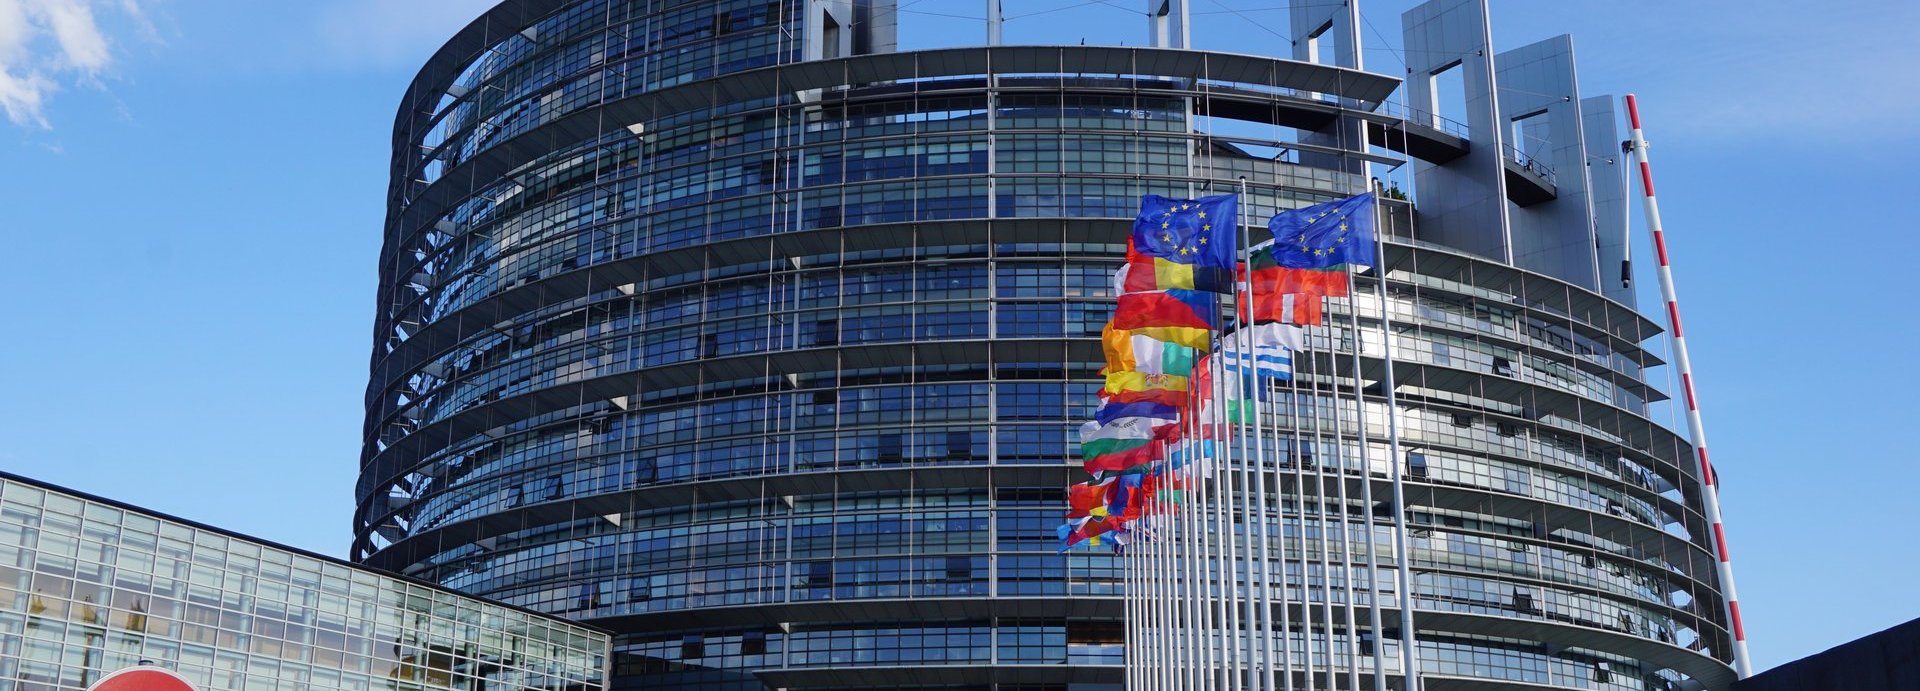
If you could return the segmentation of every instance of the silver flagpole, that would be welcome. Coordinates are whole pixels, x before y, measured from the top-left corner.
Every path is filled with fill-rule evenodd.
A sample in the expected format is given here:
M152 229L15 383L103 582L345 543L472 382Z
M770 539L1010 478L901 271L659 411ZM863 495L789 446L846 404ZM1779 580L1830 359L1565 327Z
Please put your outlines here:
M1368 430L1367 407L1363 392L1362 369L1362 357L1364 349L1364 335L1359 322L1359 307L1353 275L1348 273L1348 287L1351 328L1355 338L1353 356L1356 422L1356 430L1359 448L1361 501L1365 512L1365 541L1369 630L1373 640L1371 653L1374 691L1385 691L1384 643L1381 638L1382 614L1379 602L1380 595L1377 546L1376 539L1377 523L1374 512L1374 501L1372 489L1371 450ZM1379 228L1376 197L1375 233Z
M1150 666L1142 672L1149 691L1166 691L1162 671L1165 667L1164 655L1161 649L1159 614L1161 600L1159 589L1161 581L1158 570L1158 554L1160 539L1157 517L1143 516L1142 521L1147 526L1150 538L1142 555L1144 594L1148 597L1143 601L1145 650L1143 658Z
M1406 680L1404 686L1405 691L1420 691L1423 685L1420 679L1408 539L1406 524L1406 504L1402 468L1403 463L1399 432L1397 399L1393 360L1393 335L1386 294L1385 247L1383 238L1378 232L1376 215L1376 262L1383 264L1376 281L1376 293L1380 315L1384 365L1382 383L1386 401L1389 461L1388 465L1393 497L1394 525L1394 546L1397 576L1397 590L1400 614L1402 672Z
M1183 532L1185 526L1184 515L1184 495L1183 501L1169 507L1166 565L1169 583L1169 603L1168 622L1171 662L1174 669L1174 688L1183 690L1189 688L1186 668L1189 660L1184 631L1185 599L1185 584L1182 553L1185 547Z
M1135 634L1135 627L1138 622L1136 610L1136 585L1134 575L1134 563L1137 552L1132 549L1126 549L1121 559L1121 566L1123 570L1123 636L1124 688L1133 691L1142 688L1137 678L1137 671L1140 667L1138 648L1139 637Z
M1308 400L1301 391L1300 383L1295 381L1289 396L1294 403L1296 419L1293 435L1294 513L1297 525L1300 561L1300 617L1302 664L1304 676L1301 688L1307 691L1313 690L1313 623L1310 549L1308 545L1308 526L1306 514L1305 493L1308 476L1304 468L1305 459L1313 452L1306 448L1309 443L1306 428L1311 423L1305 416L1309 415ZM1317 364L1317 360L1310 356L1309 360Z
M1239 577L1240 551L1234 528L1236 515L1245 515L1243 493L1234 492L1234 480L1239 476L1234 463L1245 464L1244 453L1235 454L1226 436L1229 432L1222 380L1209 377L1211 404L1215 413L1209 423L1209 441L1218 456L1229 460L1221 463L1219 470L1220 501L1216 502L1216 523L1225 551L1225 560L1219 565L1226 598L1221 603L1224 622L1222 643L1227 658L1223 668L1227 688L1231 691L1242 690L1242 676L1247 664L1241 643L1239 610L1242 588ZM1235 216L1231 221L1238 237L1245 237L1244 211L1247 201L1246 180L1241 176ZM1238 266L1246 262L1246 241L1236 239L1238 262L1229 288L1237 288ZM1246 324L1239 316L1241 308L1237 289L1230 295L1237 330L1245 329Z
M1273 514L1261 517L1260 530L1271 530L1279 540L1278 555L1281 571L1278 578L1273 578L1273 559L1260 565L1268 572L1261 590L1266 599L1262 606L1267 610L1267 649L1273 649L1272 634L1281 636L1281 691L1293 691L1294 680L1294 617L1286 605L1286 498L1282 490L1287 486L1280 460L1286 451L1281 443L1281 398L1279 394L1279 381L1269 386L1255 386L1254 391L1254 408L1262 418L1272 418L1273 426L1263 429L1256 440L1262 446L1273 442L1273 455L1260 451L1261 464L1273 460L1273 490L1261 488L1261 507L1265 507L1265 497L1273 498ZM1307 350L1294 354L1294 376L1286 377L1286 387L1300 376L1300 358ZM1271 626L1275 611L1282 615L1277 630ZM1275 607L1275 593L1279 593L1279 607ZM1269 678L1266 686L1273 690L1273 679ZM1277 293L1272 299L1285 299ZM1270 429L1274 436L1267 438ZM1269 675L1274 670L1268 665Z
M1338 509L1337 515L1340 538L1337 543L1340 557L1339 566L1344 607L1343 622L1346 631L1345 664L1349 689L1359 689L1359 651L1355 609L1357 605L1354 586L1354 557L1350 498L1346 483L1351 476L1352 460L1356 455L1364 458L1364 446L1360 446L1357 454L1346 442L1343 420L1344 402L1340 395L1337 350L1330 353L1333 394L1332 422L1334 431ZM1360 337L1357 331L1349 331L1354 352L1359 351ZM1349 313L1353 311L1351 296L1352 275L1350 270L1345 272L1349 289ZM1359 400L1360 388L1357 369L1354 389L1355 400Z
M1181 634L1185 688L1196 689L1200 687L1199 679L1198 648L1194 635L1194 625L1197 620L1196 597L1196 580L1194 569L1193 496L1194 472L1194 459L1190 451L1183 460L1183 468L1186 482L1180 496L1179 515L1180 536L1178 549L1181 592L1180 598L1181 614L1179 621Z
M1199 502L1197 460L1190 444L1185 444L1185 470L1189 478L1189 488L1182 496L1182 529L1181 554L1184 591L1183 603L1186 614L1183 627L1188 663L1187 671L1190 688L1200 689L1203 681L1204 653L1198 641L1198 625L1201 620L1200 607L1200 584L1197 572L1198 556L1203 547L1200 542L1197 517ZM1188 403L1190 412L1194 403L1190 390Z
M1257 381L1252 390L1245 393L1253 412L1253 461L1248 471L1253 491L1258 493L1258 525L1259 593L1256 612L1258 616L1257 628L1262 655L1261 691L1274 691L1276 667L1274 633L1274 578L1272 564L1272 526L1277 507L1275 493L1281 484L1276 469L1271 478L1268 472L1267 434L1269 417L1263 409L1262 401L1272 401L1272 396L1262 396L1264 385ZM1283 607L1280 631L1282 649L1278 665L1285 674L1287 688L1291 688L1290 654L1285 637L1288 618ZM1248 283L1250 322L1253 304L1251 279ZM1275 490L1269 491L1269 479ZM1280 555L1284 559L1284 541ZM1284 561L1281 578L1284 581Z
M1154 596L1152 605L1155 676L1155 687L1160 691L1172 691L1172 681L1170 673L1172 666L1170 646L1167 641L1168 628L1167 615L1170 583L1166 572L1164 552L1167 548L1168 530L1164 515L1155 515L1152 520L1154 535L1151 571Z
M1306 424L1303 398L1300 392L1299 375L1289 381L1287 399L1291 414L1291 423L1289 431L1289 458L1294 489L1292 518L1296 529L1300 567L1300 604L1297 623L1302 635L1300 641L1301 665L1309 677L1301 686L1305 689L1311 689L1311 635L1312 613L1308 604L1310 597L1307 585L1307 554L1303 505L1298 496L1301 492L1306 480L1302 465L1304 443L1302 429ZM1288 512L1286 505L1288 495L1277 490L1284 485L1276 472L1276 491L1282 538L1283 587L1291 579L1292 569L1289 552L1294 551L1286 535ZM1287 630L1287 644L1289 651L1285 691L1291 691L1294 685L1291 665L1292 627ZM1292 614L1292 595L1283 588L1281 608L1284 617ZM1308 336L1307 362L1313 361L1311 340Z
M1240 480L1240 498L1242 521L1247 542L1243 564L1245 596L1240 604L1243 612L1246 658L1247 687L1261 691L1270 691L1272 659L1270 642L1265 637L1265 620L1255 608L1264 600L1262 594L1266 586L1265 571L1255 572L1255 560L1261 560L1263 568L1266 552L1263 503L1254 504L1254 492L1260 492L1264 497L1263 477L1257 473L1264 459L1257 453L1249 453L1249 436L1258 434L1257 407L1254 421L1249 423L1224 406L1221 413L1227 417L1241 464L1237 470ZM1236 318L1243 325L1251 324L1252 296L1249 290L1247 303L1240 306ZM1252 392L1242 390L1241 407L1252 405ZM1241 285L1236 278L1236 289Z
M1252 422L1244 423L1235 415L1234 422L1242 428L1236 440L1244 460L1241 470L1245 524L1248 537L1258 541L1258 550L1249 544L1246 567L1248 594L1245 604L1248 652L1250 661L1257 653L1258 662L1249 666L1249 685L1264 691L1274 691L1274 662L1272 632L1271 572L1269 550L1268 510L1265 467L1264 428L1259 402L1261 398L1257 384L1249 391L1241 391L1243 407L1251 406ZM1250 238L1247 250L1241 260L1248 265L1245 284L1236 276L1236 298L1243 289L1247 298L1235 316L1244 329L1254 324L1255 300L1251 279ZM1252 437L1253 453L1247 456L1249 433ZM1258 578L1254 569L1254 559L1259 561ZM1258 502L1253 504L1253 492L1258 494ZM1244 192L1246 185L1244 176L1240 181Z
M1158 691L1162 689L1157 671L1163 666L1158 649L1157 616L1157 560L1155 556L1158 540L1156 526L1152 518L1142 515L1141 522L1146 529L1147 537L1141 554L1142 568L1142 599L1140 608L1142 615L1142 660L1145 665L1139 674L1147 691Z
M1207 688L1218 688L1215 676L1218 660L1219 647L1211 642L1215 625L1214 608L1216 579L1212 577L1217 547L1214 543L1211 516L1214 504L1212 500L1213 474L1212 459L1206 459L1205 473L1197 473L1196 483L1206 483L1204 488L1196 487L1195 507L1197 542L1199 557L1195 566L1198 574L1195 586L1202 596L1197 603L1200 611L1200 624L1197 628L1203 672L1201 679ZM1187 438L1186 443L1195 460L1196 468L1200 468L1200 446L1197 435L1193 438ZM1193 390L1189 379L1189 391L1193 393L1195 411L1202 394ZM1196 424L1196 434L1200 425Z
M1331 583L1330 530L1326 510L1326 461L1338 452L1328 453L1322 428L1326 400L1321 394L1321 381L1323 377L1316 358L1315 376L1312 382L1313 392L1314 483L1312 501L1320 535L1317 547L1321 577L1318 589L1321 600L1321 623L1323 634L1320 647L1325 651L1324 663L1327 673L1324 689L1332 690L1335 675L1334 666L1332 593ZM1327 335L1329 362L1337 362L1337 353L1331 329L1325 327L1323 321L1320 328ZM1312 299L1318 301L1324 314L1325 298L1316 294Z

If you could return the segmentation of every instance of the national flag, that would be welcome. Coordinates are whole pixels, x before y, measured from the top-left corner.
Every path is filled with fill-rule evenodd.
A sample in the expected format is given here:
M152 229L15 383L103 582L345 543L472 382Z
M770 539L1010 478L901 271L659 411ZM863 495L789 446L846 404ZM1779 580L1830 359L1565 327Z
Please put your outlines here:
M1246 276L1257 293L1309 293L1341 298L1347 295L1348 279L1346 272L1334 269L1312 269L1288 267L1279 263L1275 243L1267 241L1251 249L1246 266Z
M1136 251L1130 239L1125 262L1115 277L1115 295L1174 289L1197 290L1216 293L1230 293L1232 286L1226 283L1231 273L1211 268L1198 268L1193 264L1147 254Z
M1321 325L1324 321L1324 296L1320 294L1264 292L1255 292L1251 298L1244 292L1239 295L1242 301L1251 303L1252 321L1257 324L1268 323L1307 325Z
M1146 417L1121 417L1106 423L1092 421L1082 424L1079 433L1083 449L1087 446L1110 440L1120 441L1129 440L1152 440L1173 441L1179 438L1179 426L1175 420Z
M1242 304L1250 303L1254 323L1273 323L1315 325L1323 323L1322 297L1342 297L1348 295L1349 276L1343 271L1333 270L1290 268L1278 264L1274 243L1268 242L1253 249L1249 256L1245 274L1252 289L1250 298L1247 292L1239 293Z
M1112 450L1104 454L1090 455L1083 452L1083 469L1090 474L1118 473L1127 469L1153 463L1162 452L1163 444L1148 440L1135 447L1117 443L1111 446Z
M1231 437L1231 424L1254 424L1254 406L1250 397L1254 384L1250 378L1227 372L1214 372L1222 366L1219 356L1210 354L1204 358L1195 375L1196 388L1204 384L1208 393L1201 396L1198 407L1199 437L1203 439ZM1221 403L1215 403L1216 392ZM1218 386L1219 391L1213 392L1213 386Z
M1111 325L1115 329L1128 330L1158 327L1178 327L1213 330L1218 328L1219 308L1211 293L1188 290L1168 290L1120 295L1118 299Z
M1083 543L1095 540L1101 535L1111 532L1117 528L1117 522L1111 521L1103 517L1087 517L1070 521L1056 528L1061 544L1059 551L1063 553Z
M1178 439L1179 426L1169 421L1135 417L1119 419L1105 425L1095 422L1086 423L1080 430L1081 450L1084 468L1089 472L1118 470L1150 462L1156 455L1155 443Z
M1137 371L1150 374L1176 374L1185 376L1192 370L1195 349L1183 345L1168 343L1146 336L1115 328L1110 324L1103 332L1103 343L1109 371Z
M1183 409L1188 405L1188 392L1163 389L1112 392L1102 389L1096 393L1104 405L1118 403L1126 404L1135 403L1151 403Z
M1123 523L1135 522L1154 510L1154 501L1163 481L1162 473L1142 473L1136 475L1120 477L1123 481L1130 477L1137 478L1134 485L1128 486L1125 504L1117 514Z
M1201 439L1192 439L1176 445L1171 445L1167 454L1167 464L1169 468L1177 469L1191 476L1211 476L1213 467L1212 461L1217 458L1215 454L1216 446L1213 440Z
M1107 480L1111 485L1111 490L1107 495L1106 514L1115 518L1123 524L1131 520L1126 514L1128 507L1148 476L1144 474L1132 474L1112 477Z
M1292 352L1305 345L1303 330L1287 324L1258 324L1222 336L1223 350L1222 363L1226 372L1242 376L1249 375L1284 380L1292 380Z
M1329 269L1342 266L1373 266L1375 262L1374 249L1374 218L1375 198L1372 192L1280 213L1269 219L1269 228L1275 241L1275 259L1281 267L1312 269Z
M1069 505L1068 519L1094 515L1095 511L1106 512L1101 515L1110 515L1110 506L1117 484L1114 479L1092 481L1070 485L1067 489Z
M1284 324L1264 324L1249 327L1252 341L1256 346L1279 347L1294 351L1306 350L1306 335L1304 329Z
M1116 481L1124 483L1123 488L1115 490L1113 503L1109 507L1109 518L1123 525L1131 523L1145 516L1160 512L1167 506L1160 501L1164 498L1162 491L1170 486L1178 486L1181 482L1178 471L1162 463L1156 463L1143 471L1119 475Z
M1178 408L1150 402L1138 402L1134 403L1107 403L1096 411L1094 421L1102 425L1110 423L1117 419L1131 417L1160 419L1170 421L1178 420L1179 414Z
M1223 366L1228 376L1238 379L1249 375L1285 381L1292 380L1292 361L1291 352L1283 348L1267 347L1255 347L1251 352L1236 350L1229 351L1223 354Z
M1188 377L1165 374L1150 374L1134 371L1110 371L1106 374L1105 393L1122 402L1134 402L1144 400L1160 402L1157 398L1135 398L1131 400L1120 400L1120 395L1130 393L1167 392L1174 393L1183 399L1188 389ZM1184 408L1184 402L1170 405Z
M1130 281L1143 282L1149 279L1157 286L1163 276L1172 281L1190 281L1192 289L1220 292L1229 292L1237 259L1239 226L1237 196L1229 194L1205 197L1197 200L1169 198L1157 195L1143 195L1129 242L1130 254L1191 267L1184 272L1170 268L1163 271L1161 262L1153 261L1148 270L1134 264L1128 271Z
M1133 329L1123 329L1134 335L1143 336L1162 342L1198 349L1209 348L1213 335L1212 329L1177 326L1153 326Z

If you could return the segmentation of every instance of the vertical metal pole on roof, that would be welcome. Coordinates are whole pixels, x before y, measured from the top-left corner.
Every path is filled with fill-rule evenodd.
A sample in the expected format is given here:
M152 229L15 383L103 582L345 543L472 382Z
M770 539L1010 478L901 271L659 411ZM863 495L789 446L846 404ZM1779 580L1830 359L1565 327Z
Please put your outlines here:
M1176 6L1178 27L1178 44L1174 47L1182 49L1191 49L1191 14L1189 0L1169 0Z
M987 46L998 46L1002 44L1002 35L1004 20L1002 11L1001 0L986 0L986 14Z
M1663 299L1668 312L1670 342L1685 398L1689 437L1697 458L1704 507L1711 526L1718 578L1732 641L1734 667L1740 679L1752 676L1751 662L1741 617L1730 558L1727 548L1718 493L1717 475L1710 464L1705 430L1696 395L1688 348L1684 336L1667 248L1651 175L1647 143L1644 137L1635 95L1627 94L1625 101L1630 121L1631 143L1643 182L1643 206L1657 261L1657 274Z

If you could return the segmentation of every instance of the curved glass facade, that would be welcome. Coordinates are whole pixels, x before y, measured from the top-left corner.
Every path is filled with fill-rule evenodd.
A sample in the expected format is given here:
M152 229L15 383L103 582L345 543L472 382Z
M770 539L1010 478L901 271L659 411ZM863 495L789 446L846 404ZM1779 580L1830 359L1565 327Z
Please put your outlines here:
M1365 190L1366 177L1315 164L1286 139L1342 113L1400 123L1376 110L1393 79L1286 61L1170 49L993 47L890 54L891 37L860 31L877 6L859 2L506 2L451 42L417 80L398 121L353 557L472 593L617 630L613 685L634 688L1092 688L1120 683L1124 654L1118 561L1106 553L1054 553L1065 485L1079 476L1076 426L1092 414L1113 276L1139 196L1249 187L1244 202L1256 218ZM1583 287L1418 239L1411 204L1391 203L1388 262L1406 458L1367 448L1374 482L1396 461L1407 469L1421 651L1429 676L1637 690L1714 670L1726 639L1686 443L1647 419L1650 321ZM1268 519L1293 547L1322 537L1289 507ZM1351 352L1355 336L1341 326L1315 333L1321 347ZM1385 403L1368 395L1371 440L1384 439ZM1381 354L1375 329L1361 336L1363 358ZM1485 618L1532 623L1497 635ZM1450 135L1427 127L1413 134L1445 146ZM1280 424L1313 424L1286 410Z

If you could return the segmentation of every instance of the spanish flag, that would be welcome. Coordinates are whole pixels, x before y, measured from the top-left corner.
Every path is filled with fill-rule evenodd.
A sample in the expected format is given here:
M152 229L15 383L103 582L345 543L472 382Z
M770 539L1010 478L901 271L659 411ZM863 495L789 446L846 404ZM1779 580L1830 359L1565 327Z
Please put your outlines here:
M1110 371L1106 374L1105 393L1115 396L1126 393L1161 391L1175 392L1184 395L1188 388L1188 378L1184 376L1164 374L1150 374L1134 371Z

